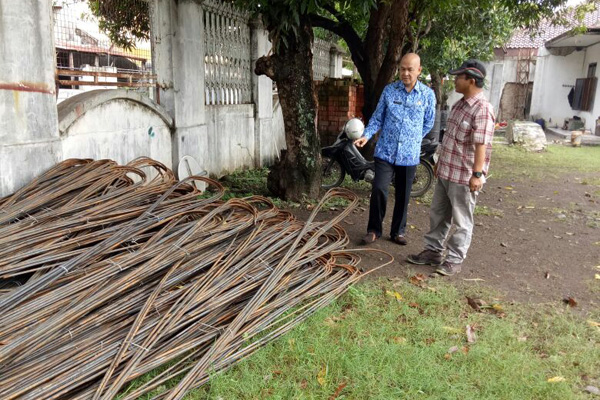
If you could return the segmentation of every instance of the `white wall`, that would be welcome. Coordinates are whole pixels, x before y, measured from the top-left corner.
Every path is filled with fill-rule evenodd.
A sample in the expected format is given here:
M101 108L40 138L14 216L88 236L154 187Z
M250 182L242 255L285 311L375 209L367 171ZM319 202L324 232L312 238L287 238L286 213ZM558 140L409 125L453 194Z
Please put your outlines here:
M74 158L111 159L123 165L138 157L150 157L172 168L172 134L173 120L164 109L146 97L135 92L121 89L89 91L67 99L58 106L59 126L63 159ZM146 172L152 178L157 171L152 170Z
M585 77L587 73L587 64L585 64L585 73L583 72L586 55L586 51L576 51L567 56L553 56L544 48L540 48L537 60L537 65L532 96L531 114L545 119L549 126L562 126L565 118L569 118L574 115L587 114L572 110L568 102L568 94L577 78ZM591 122L589 116L586 119L586 127L590 126ZM593 52L597 53L599 47L595 46Z
M205 107L207 122L207 147L199 150L205 157L199 161L201 166L209 172L211 176L219 177L227 173L244 167L251 168L255 165L254 108L253 104L240 104L242 105L209 106Z
M121 164L125 164L138 157L146 156L161 162L170 168L172 167L171 152L171 132L164 120L150 109L128 100L116 100L102 104L87 112L74 122L65 132L60 132L63 139L63 155L64 159L73 158L111 159Z

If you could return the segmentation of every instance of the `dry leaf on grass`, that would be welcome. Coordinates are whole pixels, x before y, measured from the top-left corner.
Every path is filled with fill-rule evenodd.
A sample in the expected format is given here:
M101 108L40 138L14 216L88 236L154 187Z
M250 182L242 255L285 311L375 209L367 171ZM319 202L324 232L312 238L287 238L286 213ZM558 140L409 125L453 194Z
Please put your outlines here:
M591 320L587 320L587 323L591 326L596 327L600 327L600 322L598 322Z
M337 398L341 393L343 389L347 386L347 382L342 382L337 388L333 395L329 397L329 400L333 400Z
M343 320L347 317L343 314L339 316L333 316L327 317L324 321L325 324L331 326L335 325L335 323Z
M554 376L556 377L549 378L547 381L547 382L552 383L562 382L566 380L564 377L560 376Z
M563 299L563 302L567 304L571 307L573 307L577 306L577 301L572 297L570 296Z
M394 297L399 301L403 300L402 299L402 295L399 293L395 291L386 291L386 294L390 296Z
M326 382L327 371L327 367L326 365L322 367L317 376L317 379L318 383L322 386L324 386Z
M399 344L405 344L407 341L407 339L403 337L395 337L392 339L394 343Z
M503 307L499 304L494 304L491 306L494 311L498 312L502 312L504 311Z
M419 273L409 278L409 282L414 285L420 287L425 287L424 281L427 279L425 275Z
M459 350L458 346L455 346L451 347L448 351L449 355L450 354L457 352Z
M467 296L466 298L469 305L470 306L475 310L477 311L481 311L481 306L483 306L486 304L483 300L476 298L471 298Z
M300 384L300 388L302 389L306 389L308 385L308 381L305 379L303 379Z

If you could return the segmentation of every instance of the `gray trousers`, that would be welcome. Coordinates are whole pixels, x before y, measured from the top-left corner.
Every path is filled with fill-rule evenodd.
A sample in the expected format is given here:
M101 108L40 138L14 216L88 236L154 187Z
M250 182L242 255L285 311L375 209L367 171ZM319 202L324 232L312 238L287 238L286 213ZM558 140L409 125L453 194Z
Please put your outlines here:
M425 248L440 253L444 250L444 244L453 223L456 229L447 240L446 247L448 251L446 260L451 263L462 263L465 258L471 242L474 220L474 213L476 202L477 194L470 192L469 186L455 183L444 179L438 179L435 189L430 210L430 230L425 236Z

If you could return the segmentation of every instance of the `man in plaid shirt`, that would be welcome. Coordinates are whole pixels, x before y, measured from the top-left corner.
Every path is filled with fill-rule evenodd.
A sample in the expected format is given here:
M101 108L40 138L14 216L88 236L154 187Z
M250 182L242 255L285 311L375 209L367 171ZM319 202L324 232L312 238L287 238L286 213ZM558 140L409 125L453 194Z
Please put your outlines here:
M435 190L430 211L430 230L425 236L425 250L417 255L408 255L408 261L415 264L437 266L436 272L442 275L453 275L461 271L461 265L466 256L472 238L473 218L477 196L485 181L489 166L495 119L492 106L484 97L482 92L486 71L482 63L476 60L467 60L459 68L449 72L455 76L455 91L463 94L463 98L454 105L448 118L447 131L443 138L439 160L436 165L436 173L438 180ZM446 240L447 256L443 261L444 244L452 223L456 226L456 231Z

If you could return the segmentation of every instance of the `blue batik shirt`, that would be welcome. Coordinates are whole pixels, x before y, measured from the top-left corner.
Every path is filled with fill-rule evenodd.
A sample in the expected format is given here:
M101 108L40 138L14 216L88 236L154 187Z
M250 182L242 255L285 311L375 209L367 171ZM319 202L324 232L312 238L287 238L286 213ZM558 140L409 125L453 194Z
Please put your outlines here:
M364 136L369 139L381 130L380 136L376 147L374 156L395 165L402 166L413 166L419 164L421 143L424 136L428 134L434 124L436 101L434 91L418 80L411 92L407 92L403 83L399 81L386 85L374 113L364 131Z

